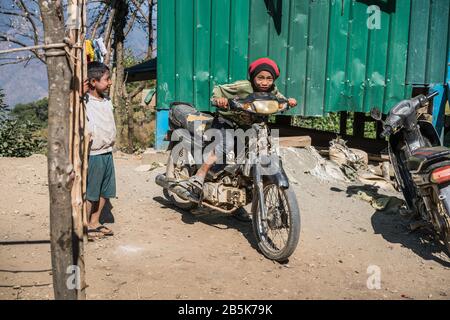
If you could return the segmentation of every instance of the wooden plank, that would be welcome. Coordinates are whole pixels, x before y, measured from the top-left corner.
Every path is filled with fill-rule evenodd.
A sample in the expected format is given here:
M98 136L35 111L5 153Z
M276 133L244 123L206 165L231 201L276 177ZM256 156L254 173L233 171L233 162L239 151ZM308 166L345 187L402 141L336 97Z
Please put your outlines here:
M292 147L301 148L309 146L311 146L311 137L309 136L292 136L290 137L280 137L279 140L279 145L282 147Z

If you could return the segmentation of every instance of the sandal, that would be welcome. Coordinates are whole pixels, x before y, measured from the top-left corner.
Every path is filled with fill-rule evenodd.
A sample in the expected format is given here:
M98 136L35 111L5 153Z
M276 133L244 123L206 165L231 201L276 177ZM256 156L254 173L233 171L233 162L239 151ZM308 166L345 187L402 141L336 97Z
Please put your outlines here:
M96 231L95 229L88 229L87 232L87 237L88 241L92 241L99 240L105 237L105 234L104 236L103 232Z
M99 227L93 229L89 229L88 227L87 233L99 233L103 235L104 236L110 236L114 235L114 232L105 226L104 225L100 225ZM106 230L107 231L102 231L102 230Z

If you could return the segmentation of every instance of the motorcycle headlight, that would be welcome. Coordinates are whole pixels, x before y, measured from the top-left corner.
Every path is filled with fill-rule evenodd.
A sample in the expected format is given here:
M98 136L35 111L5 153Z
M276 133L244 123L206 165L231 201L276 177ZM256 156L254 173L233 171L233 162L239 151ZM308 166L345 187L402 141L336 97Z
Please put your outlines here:
M254 101L253 104L253 108L256 113L267 115L277 113L279 110L279 103L276 101Z

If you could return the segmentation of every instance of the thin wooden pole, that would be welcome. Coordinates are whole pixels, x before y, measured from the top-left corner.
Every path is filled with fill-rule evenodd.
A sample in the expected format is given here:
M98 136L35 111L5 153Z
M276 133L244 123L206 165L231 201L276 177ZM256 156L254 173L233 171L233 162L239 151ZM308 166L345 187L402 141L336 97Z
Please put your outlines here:
M12 53L14 52L27 51L39 49L46 49L63 48L68 45L65 43L57 43L55 44L49 44L43 45L29 46L25 47L17 48L10 49L0 50L0 54Z
M83 106L80 97L82 94L83 83L84 53L83 47L81 44L84 40L84 30L83 26L85 13L81 12L82 17L77 17L82 21L81 25L70 30L70 40L78 45L73 47L70 54L73 58L72 99L72 119L73 127L71 139L72 162L74 170L74 181L71 192L72 202L72 214L74 234L75 238L73 242L74 246L74 260L78 267L79 274L78 274L80 286L77 289L77 298L85 300L86 296L84 249L85 228L83 214L84 203L83 194L83 160L85 150L81 136L82 134L84 138L84 120L85 116ZM84 4L85 0L72 0L75 5L85 10Z

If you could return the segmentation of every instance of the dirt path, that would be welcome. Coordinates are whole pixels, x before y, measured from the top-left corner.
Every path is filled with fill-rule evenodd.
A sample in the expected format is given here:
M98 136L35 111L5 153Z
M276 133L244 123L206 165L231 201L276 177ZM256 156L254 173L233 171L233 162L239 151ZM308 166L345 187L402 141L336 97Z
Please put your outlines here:
M287 264L282 265L267 260L256 250L251 225L240 222L230 217L215 215L196 216L171 208L162 195L162 191L154 182L154 176L165 169L161 168L148 172L136 172L136 168L141 165L141 161L132 157L119 155L115 158L119 198L112 201L112 215L106 217L117 235L87 245L87 293L89 299L357 299L450 299L450 260L441 252L442 248L424 231L410 233L407 228L408 220L397 214L379 214L367 203L349 195L348 186L340 183L324 183L312 176L305 174L294 158L287 165L288 172L296 177L294 187L298 197L302 221L301 239L298 248ZM0 299L49 299L53 298L50 257L48 211L48 193L45 157L37 155L24 159L0 158L0 193L4 199L0 202ZM381 289L368 290L367 280L379 269L381 278ZM36 241L13 245L12 242Z

